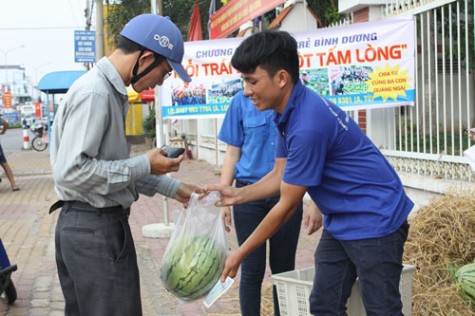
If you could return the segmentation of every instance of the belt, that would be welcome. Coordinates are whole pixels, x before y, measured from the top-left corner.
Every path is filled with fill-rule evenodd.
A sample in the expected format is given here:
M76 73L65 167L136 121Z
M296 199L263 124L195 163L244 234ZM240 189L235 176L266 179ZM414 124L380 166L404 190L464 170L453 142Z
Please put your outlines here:
M64 206L68 206L71 208L78 210L92 212L100 212L98 213L107 212L119 212L124 210L121 205L116 206L101 208L97 208L87 203L79 201L65 201L59 200L52 205L49 210L50 214L54 212L56 210L63 207Z
M236 187L241 187L251 185L254 183L252 182L238 180L236 180Z

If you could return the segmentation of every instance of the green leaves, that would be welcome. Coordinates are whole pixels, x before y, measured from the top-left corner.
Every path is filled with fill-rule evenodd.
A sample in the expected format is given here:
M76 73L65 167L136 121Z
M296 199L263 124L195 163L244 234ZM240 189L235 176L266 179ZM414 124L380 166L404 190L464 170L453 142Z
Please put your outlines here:
M106 0L107 7L104 10L105 13L107 9L107 17L104 22L105 27L105 31L111 42L115 45L121 30L130 19L139 14L151 12L150 0L120 0L116 1ZM173 22L178 26L182 33L184 40L187 40L189 25L192 12L196 0L162 0L163 11L161 15L170 17ZM341 16L338 12L338 0L308 0L307 2L312 11L318 16L324 27L340 20ZM209 39L208 28L209 12L210 0L198 0L200 8L201 20L203 35L203 39ZM265 20L269 23L277 16L274 9L264 15ZM216 10L219 10L222 5L221 1L216 1Z

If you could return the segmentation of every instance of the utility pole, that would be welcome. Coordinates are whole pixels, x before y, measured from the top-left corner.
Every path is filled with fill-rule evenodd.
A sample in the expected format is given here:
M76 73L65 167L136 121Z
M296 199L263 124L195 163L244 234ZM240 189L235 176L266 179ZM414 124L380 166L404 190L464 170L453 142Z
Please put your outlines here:
M163 15L163 9L162 0L151 0L151 13L156 14Z
M169 217L168 197L163 196L164 223L158 223L146 225L142 228L142 233L145 237L166 238L170 237L175 227L175 224L170 222ZM156 127L156 143L157 147L161 147L162 145L166 143L164 139L164 131L169 129L164 127L161 111L162 110L161 103L160 89L157 85L155 88L155 101L153 105L155 109ZM162 0L151 0L151 14L158 14L163 16ZM171 176L168 173L167 176Z
M90 1L88 0L86 0L86 7L84 11L84 15L86 19L86 23L85 28L86 31L90 31L91 30L92 20L92 8L90 5ZM87 62L83 64L86 68L88 70L92 67L92 63Z
M96 10L96 62L104 56L104 31L103 10L103 5L102 0L95 0Z
M84 15L86 19L86 23L85 30L90 30L91 28L92 11L90 8L90 1L88 0L86 0L86 7L84 11Z
M154 104L155 108L156 128L156 139L157 147L160 147L166 143L163 136L164 131L164 127L162 115L161 110L161 102L160 89L157 85L155 88L155 100ZM151 0L151 13L154 14L163 15L163 11L162 0ZM165 204L165 219L167 225L168 223L168 209L166 203L166 197L164 198Z
M155 105L154 103L155 108L156 128L156 139L157 147L160 147L166 143L163 136L164 132L164 127L162 115L161 110L161 101L160 90L159 86L155 86ZM154 14L163 15L162 0L151 0L151 13ZM168 208L166 204L166 197L164 197L165 205L165 219L167 225L168 223Z

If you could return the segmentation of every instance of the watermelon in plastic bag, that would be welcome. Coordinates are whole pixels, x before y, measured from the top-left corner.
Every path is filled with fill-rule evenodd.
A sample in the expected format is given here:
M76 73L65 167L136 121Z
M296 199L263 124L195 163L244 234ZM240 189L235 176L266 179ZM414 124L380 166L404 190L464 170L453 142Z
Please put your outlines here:
M225 263L227 251L227 240L220 209L214 205L220 198L219 192L212 192L202 200L198 200L198 194L192 194L188 209L181 213L164 255L160 269L160 277L166 288L176 296L186 301L192 301L206 296L219 279Z

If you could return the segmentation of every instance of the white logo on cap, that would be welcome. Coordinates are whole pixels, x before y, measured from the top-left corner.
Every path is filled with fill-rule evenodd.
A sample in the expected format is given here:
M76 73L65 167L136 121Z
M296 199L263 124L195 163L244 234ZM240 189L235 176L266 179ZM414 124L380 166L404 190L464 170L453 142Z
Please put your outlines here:
M171 50L173 49L173 44L172 44L167 36L161 36L157 34L155 34L154 37L154 39L158 41L161 47L167 48Z

